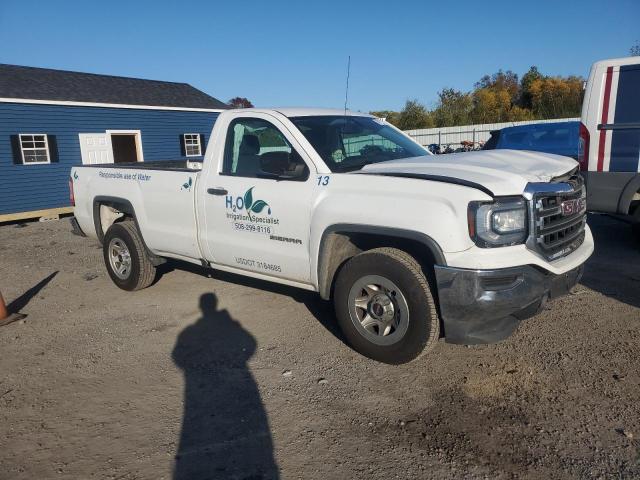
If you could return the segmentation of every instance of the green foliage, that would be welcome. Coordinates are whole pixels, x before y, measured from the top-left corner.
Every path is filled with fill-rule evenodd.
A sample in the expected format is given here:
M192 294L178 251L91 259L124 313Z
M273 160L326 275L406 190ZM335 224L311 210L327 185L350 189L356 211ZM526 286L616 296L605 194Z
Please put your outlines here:
M474 86L476 90L485 89L497 92L506 91L509 95L511 100L514 101L519 93L519 88L518 75L508 69L505 73L501 70L492 75L484 75Z
M630 49L630 56L640 56L640 41L636 41L635 45L633 45Z
M509 114L509 121L520 121L535 120L536 118L532 110L515 105L510 109Z
M403 130L407 130L423 128L429 128L434 126L433 122L429 113L425 106L421 104L416 100L407 100L404 107L394 119L394 124L399 128Z
M534 81L539 80L545 78L538 70L536 66L532 66L527 73L524 74L521 81L520 92L520 106L532 110L532 103L531 86Z
M388 111L370 112L374 115L387 118L389 122L404 130L421 128L454 126L481 123L493 123L579 116L583 97L583 78L574 76L566 77L548 77L539 72L536 66L532 66L522 77L520 82L517 74L509 70L483 76L474 86L472 91L464 92L450 88L443 88L438 94L438 100L434 109L430 111L416 100L407 101L402 111L398 112Z
M582 78L576 77L560 78L562 77L546 77L533 81L530 87L532 99L532 108L534 115L538 118L560 118L580 115L583 96L583 82Z
M435 126L440 127L456 125L462 125L470 123L472 108L473 110L473 100L471 95L451 88L445 88L438 93L439 100L437 106L432 113L434 120Z

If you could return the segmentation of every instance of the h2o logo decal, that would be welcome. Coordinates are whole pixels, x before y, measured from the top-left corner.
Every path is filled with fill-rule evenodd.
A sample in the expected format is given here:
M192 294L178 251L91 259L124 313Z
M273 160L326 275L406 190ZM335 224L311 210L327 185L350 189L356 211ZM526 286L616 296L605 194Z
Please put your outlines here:
M227 195L225 201L226 208L230 209L234 212L240 212L245 209L250 221L254 220L250 213L258 214L262 212L266 206L268 215L271 215L271 209L267 202L263 200L257 199L254 202L252 190L256 187L252 187L247 190L243 196L238 196L234 198L233 196Z

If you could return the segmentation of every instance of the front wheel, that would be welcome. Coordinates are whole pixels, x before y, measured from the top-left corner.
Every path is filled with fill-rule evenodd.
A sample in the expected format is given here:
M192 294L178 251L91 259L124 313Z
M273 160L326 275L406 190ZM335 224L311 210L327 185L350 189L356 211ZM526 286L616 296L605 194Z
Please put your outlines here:
M133 221L125 221L111 225L104 236L103 243L103 256L108 273L114 283L123 290L133 291L145 288L151 284L155 277L155 268L150 260L142 239Z
M400 364L409 362L433 348L439 336L439 322L433 297L426 278L418 262L406 252L392 248L378 248L361 253L350 259L339 272L334 291L334 300L338 322L349 344L358 352L377 361L390 364Z

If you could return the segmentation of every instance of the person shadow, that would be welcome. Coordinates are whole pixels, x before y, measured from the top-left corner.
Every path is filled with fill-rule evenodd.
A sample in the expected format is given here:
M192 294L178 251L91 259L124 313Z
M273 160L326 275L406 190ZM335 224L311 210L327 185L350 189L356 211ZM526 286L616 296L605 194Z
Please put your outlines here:
M173 480L235 479L252 480L270 480L279 478L279 471L273 455L273 444L267 417L256 383L247 364L256 349L256 340L225 310L217 310L217 296L211 292L200 296L201 318L183 330L178 337L172 355L173 361L183 372L185 378L183 422L173 470Z

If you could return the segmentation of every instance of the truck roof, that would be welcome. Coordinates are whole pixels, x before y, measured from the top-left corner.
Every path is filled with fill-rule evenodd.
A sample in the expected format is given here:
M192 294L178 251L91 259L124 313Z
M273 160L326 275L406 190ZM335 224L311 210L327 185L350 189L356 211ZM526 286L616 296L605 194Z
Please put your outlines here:
M251 108L239 109L236 111L247 112L261 112L266 113L276 111L288 117L313 116L344 116L345 114L348 116L358 116L373 117L370 114L361 112L354 112L349 110L324 108L304 107L275 107L273 108ZM237 110L228 110L231 112Z
M640 63L640 56L635 56L631 57L627 57L607 59L602 60L598 61L593 64L592 68L595 68L603 66L620 66Z

